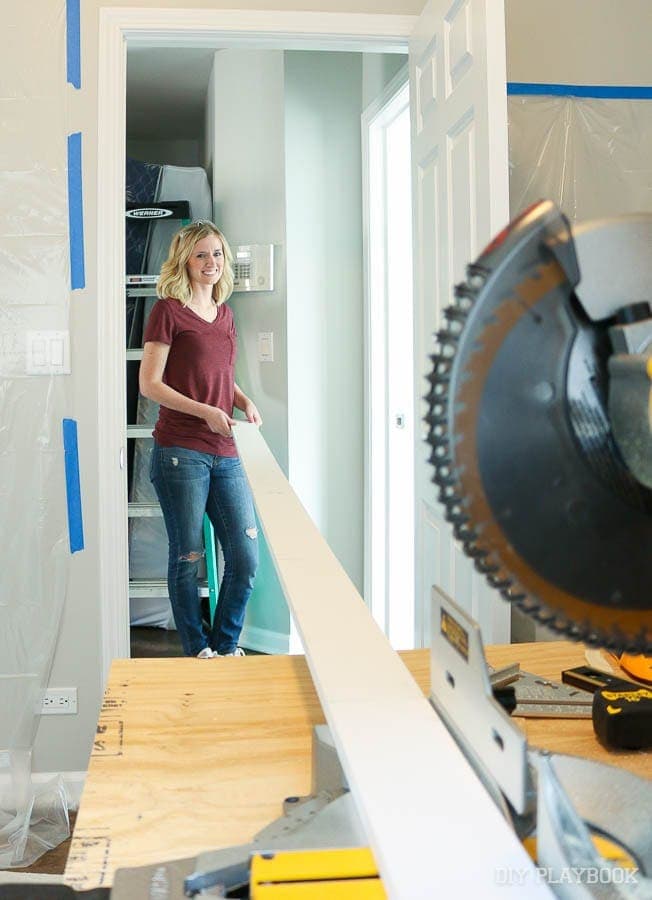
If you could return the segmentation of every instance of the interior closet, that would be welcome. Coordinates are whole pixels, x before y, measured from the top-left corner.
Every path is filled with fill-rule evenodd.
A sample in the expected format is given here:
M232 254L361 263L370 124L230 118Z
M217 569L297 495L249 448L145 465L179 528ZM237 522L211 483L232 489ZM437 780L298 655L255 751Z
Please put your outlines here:
M174 627L166 584L167 562L167 537L159 506L149 478L150 457L153 444L151 432L158 413L158 405L140 395L138 389L138 373L142 351L143 332L156 297L156 281L174 233L190 220L213 217L212 187L199 149L204 147L205 110L195 104L191 115L186 108L182 121L185 133L170 128L169 138L160 132L162 119L142 104L160 104L160 94L155 88L145 97L143 80L138 73L139 56L133 60L135 74L128 82L125 213L126 217L126 267L125 290L126 317L127 475L128 484L129 598L131 626ZM209 69L205 52L192 60L197 77L204 73L203 95L207 94ZM208 592L207 580L203 578L199 589Z
M401 54L233 49L202 50L135 48L128 53L127 154L133 171L130 202L189 201L191 218L211 218L225 232L236 257L236 288L231 303L238 334L237 382L261 409L264 436L278 462L358 589L363 587L363 274L362 173L360 118L363 110L406 63ZM154 512L148 474L151 441L135 429L150 428L156 411L137 394L137 375L142 326L152 302L148 285L131 286L132 300L128 393L131 454L129 544L132 624L171 625L165 582L167 540L162 520ZM288 608L262 535L258 575L248 607L241 644L259 652L288 652L291 632ZM158 219L148 225L147 237L128 224L145 250L132 275L155 278L178 220ZM245 248L265 248L257 258L270 260L270 279L248 278ZM347 415L342 422L340 404L347 396ZM147 183L146 193L136 196L136 188ZM351 452L343 466L343 446Z

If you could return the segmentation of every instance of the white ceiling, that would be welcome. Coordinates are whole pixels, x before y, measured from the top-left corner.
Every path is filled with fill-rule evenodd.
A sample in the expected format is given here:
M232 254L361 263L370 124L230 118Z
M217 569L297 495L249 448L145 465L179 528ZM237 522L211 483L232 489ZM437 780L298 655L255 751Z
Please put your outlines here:
M127 134L130 139L142 139L161 140L173 137L197 138L203 135L206 93L214 56L215 49L161 48L129 48L127 56Z

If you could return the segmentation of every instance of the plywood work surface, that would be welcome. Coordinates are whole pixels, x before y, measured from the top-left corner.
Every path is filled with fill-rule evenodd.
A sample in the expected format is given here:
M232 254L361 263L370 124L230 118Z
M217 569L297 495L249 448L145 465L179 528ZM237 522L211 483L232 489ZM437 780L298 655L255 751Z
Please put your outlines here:
M303 656L254 656L208 660L182 659L139 659L115 661L111 670L65 874L65 882L79 889L110 885L116 868L196 855L205 850L246 842L261 828L280 815L283 798L310 792L311 728L325 720ZM607 754L594 739L590 720L518 720L525 728L531 744L617 764L652 778L652 754ZM563 642L488 647L487 660L496 667L518 660L523 669L558 680L562 668L583 664L583 648ZM429 652L424 650L400 654L423 692L429 691Z

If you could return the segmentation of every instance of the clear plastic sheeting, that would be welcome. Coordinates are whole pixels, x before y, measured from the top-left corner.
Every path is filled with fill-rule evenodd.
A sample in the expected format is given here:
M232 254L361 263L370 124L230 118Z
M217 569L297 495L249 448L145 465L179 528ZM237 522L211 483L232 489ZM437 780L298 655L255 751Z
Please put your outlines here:
M44 690L47 686L61 622L70 565L62 420L71 414L70 379L51 372L46 360L49 332L68 336L70 296L67 163L66 4L50 0L35 0L30 5L12 4L3 7L4 50L0 63L0 119L4 136L0 145L0 531L0 868L25 867L69 835L67 803L60 775L38 786L32 777L32 755Z
M590 99L550 96L509 96L508 101L510 175L510 212L512 217L532 203L544 198L554 201L573 222L626 213L652 211L652 100Z
M65 380L54 376L42 378L36 376L31 379L0 380L0 407L3 413L0 428L0 505L2 509L0 551L0 868L29 865L38 855L68 837L67 809L60 789L35 788L29 778L32 749L39 721L42 694L47 685L60 625L67 585L70 554L67 527L63 442L59 412L64 402Z
M56 847L70 835L66 793L62 776L57 776L43 784L33 785L31 775L31 761L29 753L14 752L11 759L12 778L10 788L2 794L0 800L6 821L0 821L0 839L4 848L0 860L0 867L28 867L44 853Z

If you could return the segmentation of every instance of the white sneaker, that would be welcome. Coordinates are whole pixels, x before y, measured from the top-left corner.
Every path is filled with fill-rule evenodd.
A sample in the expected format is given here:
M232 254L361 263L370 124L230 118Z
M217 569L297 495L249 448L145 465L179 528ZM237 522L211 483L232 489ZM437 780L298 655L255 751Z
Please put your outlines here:
M216 656L226 657L231 656L241 657L245 657L246 655L243 649L239 647L236 647L235 650L226 654L222 654L216 653Z
M208 647L201 649L201 651L197 654L197 658L202 659L214 658L219 655Z

